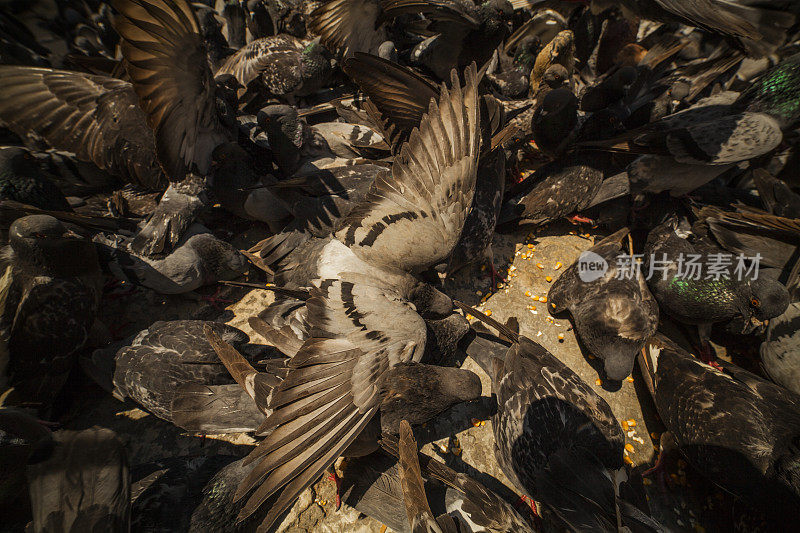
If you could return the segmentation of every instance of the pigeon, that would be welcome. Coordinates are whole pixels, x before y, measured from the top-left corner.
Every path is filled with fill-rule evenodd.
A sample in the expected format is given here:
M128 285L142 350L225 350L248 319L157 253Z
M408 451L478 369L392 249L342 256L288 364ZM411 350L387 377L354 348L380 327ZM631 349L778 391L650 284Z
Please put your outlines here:
M467 68L463 87L453 71L451 88L442 85L439 101L431 104L428 112L394 161L392 182L382 179L374 182L366 201L355 208L332 237L315 244L318 261L305 267L318 270L305 307L311 335L291 360L289 373L272 400L273 412L263 425L274 430L250 456L259 464L236 492L238 500L249 495L239 519L252 515L271 495L276 497L262 526L268 528L310 483L317 479L367 427L382 403L377 383L385 372L403 362L419 362L425 350L427 334L421 314L441 319L452 313L452 300L411 275L444 261L456 244L474 192L481 138L479 134L480 111L477 90L477 67ZM343 363L314 390L306 388L307 379L334 359ZM320 431L292 430L298 422L307 420ZM437 168L431 167L429 156L440 162ZM274 447L274 443L293 442L291 446ZM436 234L436 239L430 241L425 237Z
M669 156L678 162L704 166L711 165L724 165L747 160L768 153L779 145L783 139L782 130L790 128L800 117L800 109L795 104L800 85L797 80L800 69L800 53L785 59L764 74L742 93L722 92L699 102L690 108L667 116L656 122L625 134L624 138L630 139L633 147ZM615 144L618 140L584 144Z
M626 251L621 243L629 231L625 228L602 240L587 251L554 282L548 293L549 311L554 314L569 310L578 336L593 356L603 360L605 372L609 379L619 381L632 374L635 357L650 337L655 334L659 321L658 305L649 290L643 274L639 271L626 273L624 264L619 264ZM586 265L593 264L599 259L600 266L607 268L604 272L593 272Z
M215 76L227 74L233 75L243 87L248 88L254 81L264 87L270 96L283 98L292 103L296 97L307 96L322 88L332 72L330 61L326 56L326 51L317 41L306 44L289 35L275 35L252 41L227 59L223 65L216 71Z
M539 88L547 71L554 65L561 65L567 73L566 79L569 80L572 74L574 67L575 55L574 35L572 31L568 30L564 30L556 35L538 54L533 67L530 77L529 95L534 98L539 92Z
M779 386L766 381L730 363L719 361L719 367L712 367L701 362L660 334L649 341L640 362L661 419L672 435L682 456L698 471L719 487L739 498L747 505L762 509L770 519L788 530L793 527L800 498L799 464L797 444L800 422L800 397Z
M617 531L619 523L644 530L661 531L660 525L651 518L647 509L641 509L627 500L636 501L633 484L628 480L623 461L624 435L609 405L570 369L541 346L468 306L458 304L466 312L497 329L511 343L496 339L507 350L502 358L495 357L496 350L485 350L485 338L469 344L465 350L490 376L498 408L492 419L495 439L495 456L504 473L517 489L547 506L565 527L574 530Z
M162 257L150 258L136 253L130 241L118 235L96 234L92 239L98 245L101 259L116 278L149 288L160 294L185 294L218 281L232 280L247 274L250 269L247 259L232 245L216 237L200 224L195 224L187 229L171 253Z
M95 321L102 285L102 279L96 251L91 242L68 229L56 219L47 215L31 215L16 220L9 229L9 243L3 250L3 275L0 282L1 307L0 322L5 345L3 383L3 389L14 388L14 395L20 401L46 406L54 399L63 386L79 352L84 346Z
M166 187L166 178L155 157L153 132L148 126L146 116L138 104L138 98L130 83L119 79L56 69L3 65L0 69L0 120L31 148L42 150L55 149L73 153L79 161L90 162L110 174L148 189L160 189Z
M491 58L493 52L508 33L508 22L512 13L512 6L505 0L489 0L481 4L448 0L434 3L395 0L379 2L375 0L329 0L313 11L308 22L308 31L320 36L322 43L331 50L336 50L347 58L358 52L376 54L380 45L387 40L387 28L383 22L405 15L420 14L425 16L430 22L421 34L427 38L416 46L411 54L412 61L425 67L441 79L447 79L452 68L462 68L473 62L482 65Z
M398 474L411 531L417 531L422 518L426 520L433 518L426 496L428 487L424 483L423 476L433 479L445 485L446 489L444 497L448 514L439 514L435 519L443 531L461 531L465 530L494 532L533 531L531 524L522 517L514 508L496 494L465 474L456 472L441 462L426 456L417 454L417 447L410 425L404 420L399 427L399 438L391 436L384 437L381 442L383 449L399 459Z
M785 311L789 303L788 290L779 282L749 271L747 262L721 250L710 243L697 239L694 245L681 235L688 235L674 215L652 230L649 235L644 250L644 266L647 270L648 285L659 304L661 311L679 322L698 325L703 358L710 358L708 339L712 323L726 322L736 317L743 319L747 327L780 315Z
M52 434L53 444L49 453L28 464L26 471L33 518L32 525L34 531L93 531L100 530L123 533L129 531L131 514L130 479L127 455L123 443L113 431L96 426L80 431L60 430Z
M796 263L787 282L787 289L789 290L791 302L783 313L770 320L760 347L761 365L771 380L796 394L800 394L800 361L798 357L799 352L797 348L800 335L800 272Z
M571 90L564 87L548 91L537 107L531 119L531 129L533 139L540 150L553 157L558 156L567 146L571 139L571 133L576 127L578 120L578 100Z
M213 347L205 340L204 326L212 327L229 340L241 346L249 341L247 335L233 327L218 323L192 320L177 320L168 322L158 321L136 335L110 347L95 350L91 357L81 361L83 369L104 388L108 390L120 401L130 398L159 418L176 423L189 418L193 430L203 424L214 426L216 433L250 431L263 419L263 413L248 401L241 400L240 390L218 359ZM231 403L236 402L238 409L218 412L213 410L189 413L185 407L189 393L199 395L203 385L211 400ZM232 385L231 389L211 388L219 385ZM227 429L220 426L225 423L231 424Z
M504 66L501 71L487 72L487 77L502 95L509 98L522 98L528 93L530 75L541 46L540 40L534 36L530 36L521 40L517 45L509 64ZM500 56L499 62L504 64L504 57Z
M498 223L504 230L516 223L540 226L589 207L601 188L604 176L605 158L601 154L588 152L577 152L546 164L539 169L520 184L509 191L501 208Z
M113 4L119 13L115 20L115 27L120 36L124 64L140 107L153 131L156 159L170 183L164 197L145 225L132 241L134 252L149 256L169 253L204 204L205 178L210 169L212 151L218 145L234 139L236 130L235 111L237 99L235 91L239 85L231 75L221 76L214 82L196 16L190 6L183 0L168 2L161 0L119 0Z
M0 200L11 200L47 210L64 211L72 211L70 206L64 195L43 171L35 157L28 151L21 147L0 147Z
M514 131L506 123L503 108L492 96L484 95L482 103L482 130L487 138L491 136L491 141L485 144L481 155L473 203L463 228L460 240L444 268L448 277L466 267L487 260L492 276L492 286L496 285L498 276L493 260L491 244L499 210L505 188L506 156L500 148ZM374 109L369 108L376 122L382 124L383 134L395 149L406 139L414 127L418 126L429 101L438 97L438 88L427 80L410 69L380 58L357 52L345 62L344 70L369 97Z

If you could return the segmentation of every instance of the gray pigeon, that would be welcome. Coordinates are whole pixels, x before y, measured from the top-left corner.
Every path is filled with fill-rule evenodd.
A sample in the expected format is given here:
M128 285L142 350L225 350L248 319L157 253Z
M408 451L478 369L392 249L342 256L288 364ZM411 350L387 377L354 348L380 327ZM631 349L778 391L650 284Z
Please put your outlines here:
M563 527L578 531L618 531L618 521L634 530L661 531L660 525L651 518L642 494L637 494L633 485L628 479L623 460L624 435L616 418L608 404L569 368L540 345L473 309L459 303L464 311L496 328L505 339L479 335L466 347L466 352L489 374L497 401L497 412L492 419L495 441L495 455L504 473L517 489L551 509Z
M648 338L655 334L659 320L658 305L649 290L643 274L637 270L628 277L619 261L627 251L621 243L629 231L625 228L604 239L587 251L554 282L548 294L549 308L550 313L560 313L569 309L578 336L592 355L603 360L606 374L611 380L623 380L632 373L634 360ZM599 257L600 264L606 264L608 269L599 276L584 277L588 271L580 269Z
M200 224L192 225L177 243L174 250L169 254L160 258L150 258L138 254L133 250L130 242L121 236L98 234L92 239L99 245L102 260L107 264L110 271L119 279L144 286L162 294L184 294L206 285L225 280L231 280L244 275L249 271L249 263L243 255L230 244L216 237Z
M67 229L60 221L47 215L31 215L16 220L9 230L9 245L2 250L2 277L0 281L0 325L7 348L7 360L2 378L2 388L14 387L14 397L38 405L50 403L59 392L87 339L96 317L102 286L102 277L94 245L88 240Z
M382 397L377 384L386 371L402 363L421 361L428 340L423 316L442 318L452 313L452 301L413 275L444 261L458 241L474 192L481 141L476 66L467 69L463 87L453 71L451 88L442 87L439 101L430 105L428 113L394 160L391 179L376 179L365 201L354 209L333 236L313 245L315 253L309 255L304 270L310 275L298 287L310 287L310 298L305 305L309 336L291 361L291 370L272 398L273 412L262 427L273 430L250 456L259 463L237 492L237 498L248 497L239 519L252 515L271 495L276 497L262 526L269 527L310 483L314 482L364 431L380 407ZM293 429L299 420L307 420L311 425L299 432ZM337 361L332 373L326 370L331 361ZM320 382L315 376L319 370L326 375Z
M192 320L178 320L154 323L134 336L106 348L95 350L90 358L82 360L82 366L89 375L121 401L130 398L159 418L172 422L186 430L204 433L222 433L252 431L260 424L263 414L238 385L234 383L225 367L219 360L215 351L206 339L204 328L209 327L237 346L243 347L250 340L242 331L224 324ZM267 394L279 381L279 377L267 375L264 385Z
M716 368L704 364L665 337L660 335L648 342L640 363L661 420L674 438L679 451L689 464L713 483L752 506L761 509L774 524L772 530L790 531L795 527L800 495L800 459L797 443L800 438L800 396L727 362L720 361Z
M255 82L254 92L267 93L263 96L281 97L292 104L296 97L308 96L321 88L333 72L327 50L317 42L305 43L289 35L281 34L253 40L228 58L216 72L216 76L227 74L233 75L243 87L250 89L250 84Z

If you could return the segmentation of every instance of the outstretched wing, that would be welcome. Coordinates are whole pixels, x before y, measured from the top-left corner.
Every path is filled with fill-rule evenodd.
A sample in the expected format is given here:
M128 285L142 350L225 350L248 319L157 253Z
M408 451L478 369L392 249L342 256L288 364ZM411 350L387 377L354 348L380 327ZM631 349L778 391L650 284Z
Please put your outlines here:
M158 160L168 177L174 181L180 181L194 166L202 176L209 170L211 151L218 145L231 139L220 121L216 106L214 81L207 59L199 25L191 8L185 0L118 0L113 3L119 14L115 20L115 26L122 39L121 47L126 68L155 137Z
M266 431L275 428L248 458L260 462L241 484L236 498L251 494L240 515L240 520L252 514L271 496L278 494L262 526L265 530L295 501L299 494L319 477L363 430L378 409L381 399L376 385L383 373L400 362L420 359L424 351L426 337L424 320L396 292L375 286L335 280L318 281L307 304L312 335L289 362L290 370L285 380L274 390L270 406L274 411L259 429Z
M152 189L159 188L165 181L162 171L154 159L153 137L130 84L115 78L54 69L0 65L0 121L35 148L63 150L74 153L79 160L92 162L100 168L133 183Z
M318 35L325 46L331 50L336 50L346 58L356 52L377 53L379 45L387 39L386 32L383 26L378 24L381 12L377 0L330 0L317 8L312 12L308 24L308 29L311 34Z
M360 88L368 97L379 113L380 117L372 117L384 127L384 137L391 142L393 149L398 144L407 140L410 133L414 128L419 126L422 118L427 111L430 101L439 97L439 87L408 68L376 56L357 52L353 57L346 60L343 67L345 72Z
M476 68L473 63L465 72L465 86L461 86L455 71L451 71L452 89L442 85L439 100L432 102L418 129L413 131L394 162L391 175L377 178L371 188L366 200L352 211L336 234L337 238L363 259L372 264L410 272L422 270L445 260L457 243L473 198L481 140Z
M292 56L303 49L297 40L287 35L276 35L255 40L240 49L226 60L216 73L217 76L224 74L231 74L245 87L262 73L266 69L271 66L275 71L271 73L276 80L282 73L275 68L278 65L284 65L288 63L280 61L281 56ZM291 77L283 73L286 78Z
M657 4L670 13L684 20L688 25L695 26L713 32L738 37L760 40L762 36L758 29L746 19L737 15L730 7L733 2L714 0L696 0L692 1L680 0L656 0Z

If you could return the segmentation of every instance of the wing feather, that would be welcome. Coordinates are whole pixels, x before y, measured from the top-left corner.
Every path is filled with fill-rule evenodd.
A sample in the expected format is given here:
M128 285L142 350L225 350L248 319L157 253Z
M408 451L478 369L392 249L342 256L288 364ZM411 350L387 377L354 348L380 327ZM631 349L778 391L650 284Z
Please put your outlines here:
M377 53L379 45L388 39L383 25L377 25L381 12L377 0L330 0L312 11L308 25L309 32L319 36L323 44L331 50L336 50L345 57L349 57L356 52Z
M400 294L385 288L339 280L317 280L308 303L308 320L313 336L305 341L295 357L289 361L290 372L273 394L270 407L274 410L259 430L272 430L247 459L259 462L237 490L237 499L249 496L239 517L244 519L277 493L277 497L262 525L265 530L291 505L302 491L319 477L361 432L370 421L380 405L378 383L383 373L401 361L419 360L424 352L425 338L424 321Z
M131 84L115 78L60 70L9 65L0 67L0 120L35 149L54 149L72 152L79 160L93 163L102 169L133 183L152 189L162 188L165 184L164 176L154 157L154 140Z
M206 56L205 48L197 20L189 4L182 0L118 0L113 4L119 12L114 25L122 39L121 47L126 68L155 136L157 157L162 167L171 180L178 181L195 168L204 176L209 170L211 152L217 145L230 140L231 135L222 125L217 112L214 81Z
M454 70L451 74L452 89L442 85L438 101L432 101L418 128L413 131L395 159L391 175L377 178L365 200L351 212L336 235L346 245L363 259L372 264L411 272L423 270L446 259L458 240L473 197L481 139L476 67L472 65L466 72L463 89Z

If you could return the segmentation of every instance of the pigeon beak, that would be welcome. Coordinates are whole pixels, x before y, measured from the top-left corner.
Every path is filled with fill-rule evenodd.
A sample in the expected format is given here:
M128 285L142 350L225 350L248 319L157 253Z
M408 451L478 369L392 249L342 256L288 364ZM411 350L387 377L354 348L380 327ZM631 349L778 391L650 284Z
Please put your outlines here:
M748 334L756 331L760 334L764 333L767 325L767 321L762 321L753 316L751 316L749 320L746 322L742 331L743 334Z
M68 229L64 232L63 236L64 238L71 239L83 240L84 238L83 236L69 229Z

